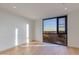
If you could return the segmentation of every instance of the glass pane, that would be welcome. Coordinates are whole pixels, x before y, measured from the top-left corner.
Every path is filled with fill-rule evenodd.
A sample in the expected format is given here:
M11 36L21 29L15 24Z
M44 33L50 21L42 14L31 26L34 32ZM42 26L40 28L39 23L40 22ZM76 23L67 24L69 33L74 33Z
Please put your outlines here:
M56 33L57 31L57 27L56 29L57 25L57 21L55 17L54 19L44 20L44 31L49 32L51 32Z
M64 33L65 31L65 18L59 18L59 31L60 33Z

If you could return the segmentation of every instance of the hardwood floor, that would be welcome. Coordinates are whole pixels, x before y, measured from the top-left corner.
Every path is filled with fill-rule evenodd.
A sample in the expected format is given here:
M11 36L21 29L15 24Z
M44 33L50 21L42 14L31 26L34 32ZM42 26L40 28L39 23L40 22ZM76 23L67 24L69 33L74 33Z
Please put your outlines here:
M72 48L64 46L52 44L46 43L31 43L28 45L24 44L19 46L5 51L0 53L0 55L78 55L79 53L79 49L77 48Z

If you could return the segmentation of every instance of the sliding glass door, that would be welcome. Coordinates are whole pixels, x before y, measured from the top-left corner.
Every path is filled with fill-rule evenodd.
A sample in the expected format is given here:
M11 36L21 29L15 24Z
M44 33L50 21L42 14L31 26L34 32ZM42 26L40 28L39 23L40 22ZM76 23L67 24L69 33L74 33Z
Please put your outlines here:
M43 21L43 41L45 42L58 44L65 45L67 45L67 17L65 16L61 17L58 17L45 19Z
M54 34L55 36L57 32L57 22L56 18L51 19L49 20L50 19L44 20L44 31L43 36L44 40L42 41L47 42L53 43L52 42L52 40L50 40L54 38ZM54 41L54 40L53 39L53 41Z

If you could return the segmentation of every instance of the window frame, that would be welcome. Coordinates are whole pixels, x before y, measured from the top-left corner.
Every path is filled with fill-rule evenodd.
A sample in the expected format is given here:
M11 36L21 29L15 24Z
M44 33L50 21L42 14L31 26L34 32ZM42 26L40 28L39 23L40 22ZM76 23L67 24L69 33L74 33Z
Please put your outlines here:
M59 34L66 34L66 47L68 44L68 40L67 42L68 34L68 26L67 15L63 15L65 16L60 16L48 18L42 19L42 34L44 34L44 20L49 20L50 19L57 18L57 23L58 21L58 19L61 18L65 17L65 33L61 33L57 32L58 35ZM57 31L58 31L58 22L57 24ZM42 38L44 39L44 37ZM44 42L44 40L42 41Z
M61 16L48 18L43 19L42 23L43 25L42 27L43 29L44 32L44 23L45 20L49 20L52 19L57 18L57 27L56 25L57 30L57 34L67 34L67 15L63 16ZM61 18L65 18L65 32L63 33L59 33L59 19Z

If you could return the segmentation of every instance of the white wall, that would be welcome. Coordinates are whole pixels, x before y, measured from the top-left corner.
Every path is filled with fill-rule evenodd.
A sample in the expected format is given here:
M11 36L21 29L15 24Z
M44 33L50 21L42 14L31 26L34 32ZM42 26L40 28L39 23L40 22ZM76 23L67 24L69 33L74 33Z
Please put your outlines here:
M69 13L68 16L68 46L75 47L79 48L79 11L77 11L75 12Z
M11 48L15 46L15 30L17 27L18 31L18 44L21 44L26 43L26 24L29 24L30 28L30 29L29 32L30 30L29 36L30 34L30 40L31 40L35 37L32 35L34 35L33 31L34 33L34 21L27 19L24 18L20 16L10 13L9 12L0 10L0 51L2 51L6 49Z
M43 40L42 35L42 20L36 20L35 23L35 40L39 41L40 42L44 41Z

